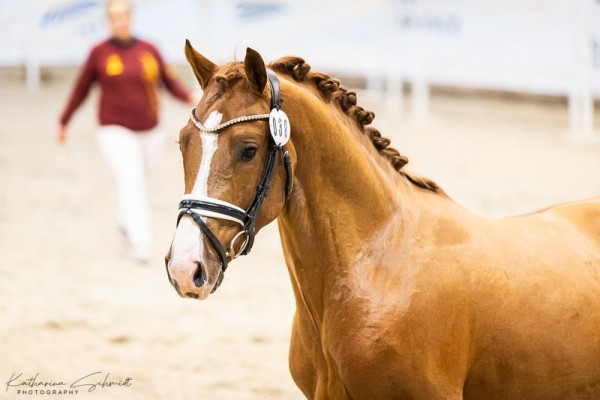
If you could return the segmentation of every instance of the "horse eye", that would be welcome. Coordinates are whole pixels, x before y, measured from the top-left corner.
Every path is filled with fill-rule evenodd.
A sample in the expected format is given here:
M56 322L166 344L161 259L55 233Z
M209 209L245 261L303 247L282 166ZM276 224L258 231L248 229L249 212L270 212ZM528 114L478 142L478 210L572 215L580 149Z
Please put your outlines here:
M244 147L242 151L239 158L242 161L247 161L245 162L252 160L256 154L258 148L251 146L247 147Z

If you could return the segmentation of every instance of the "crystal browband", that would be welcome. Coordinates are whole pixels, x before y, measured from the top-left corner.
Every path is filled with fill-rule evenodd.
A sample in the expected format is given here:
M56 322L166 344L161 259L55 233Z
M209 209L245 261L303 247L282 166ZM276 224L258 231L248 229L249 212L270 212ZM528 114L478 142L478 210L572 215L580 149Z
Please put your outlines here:
M194 124L201 132L210 133L215 133L228 127L235 124L249 121L266 119L268 120L270 116L268 113L264 114L256 114L237 117L211 128L207 128L199 121L195 115L195 107L191 111L191 119Z

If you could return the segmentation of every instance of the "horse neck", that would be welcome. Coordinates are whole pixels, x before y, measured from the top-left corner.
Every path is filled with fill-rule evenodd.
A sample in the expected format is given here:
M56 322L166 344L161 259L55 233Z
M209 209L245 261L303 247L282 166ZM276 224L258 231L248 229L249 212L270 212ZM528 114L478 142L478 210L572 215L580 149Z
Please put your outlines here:
M385 245L386 237L401 234L404 221L412 207L406 203L414 198L411 185L375 150L369 138L356 128L356 123L331 104L327 104L312 95L295 92L285 97L292 130L293 145L296 156L295 177L292 197L278 219L285 256L298 302L300 296L305 304L307 299L317 311L323 307L324 292L357 263L357 258L369 256L365 254L369 247Z

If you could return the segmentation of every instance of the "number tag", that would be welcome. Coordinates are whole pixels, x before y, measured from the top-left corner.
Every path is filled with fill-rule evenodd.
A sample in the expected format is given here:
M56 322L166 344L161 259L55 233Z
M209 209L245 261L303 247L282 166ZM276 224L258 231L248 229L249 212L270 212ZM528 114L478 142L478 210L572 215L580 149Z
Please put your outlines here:
M272 137L274 141L277 146L282 146L286 144L289 140L291 131L290 123L288 118L286 114L281 110L274 108L270 113L269 120L270 132Z

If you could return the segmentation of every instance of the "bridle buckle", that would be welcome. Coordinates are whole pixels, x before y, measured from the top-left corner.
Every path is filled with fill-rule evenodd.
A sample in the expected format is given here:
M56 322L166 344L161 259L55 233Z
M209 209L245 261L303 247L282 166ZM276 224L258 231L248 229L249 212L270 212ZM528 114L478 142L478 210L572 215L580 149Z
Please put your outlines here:
M250 236L248 232L244 229L243 229L234 236L230 242L228 250L227 249L226 254L230 261L234 260L243 254L250 240ZM242 243L240 249L236 254L235 249L235 245L238 240L242 235L245 235L245 239Z

